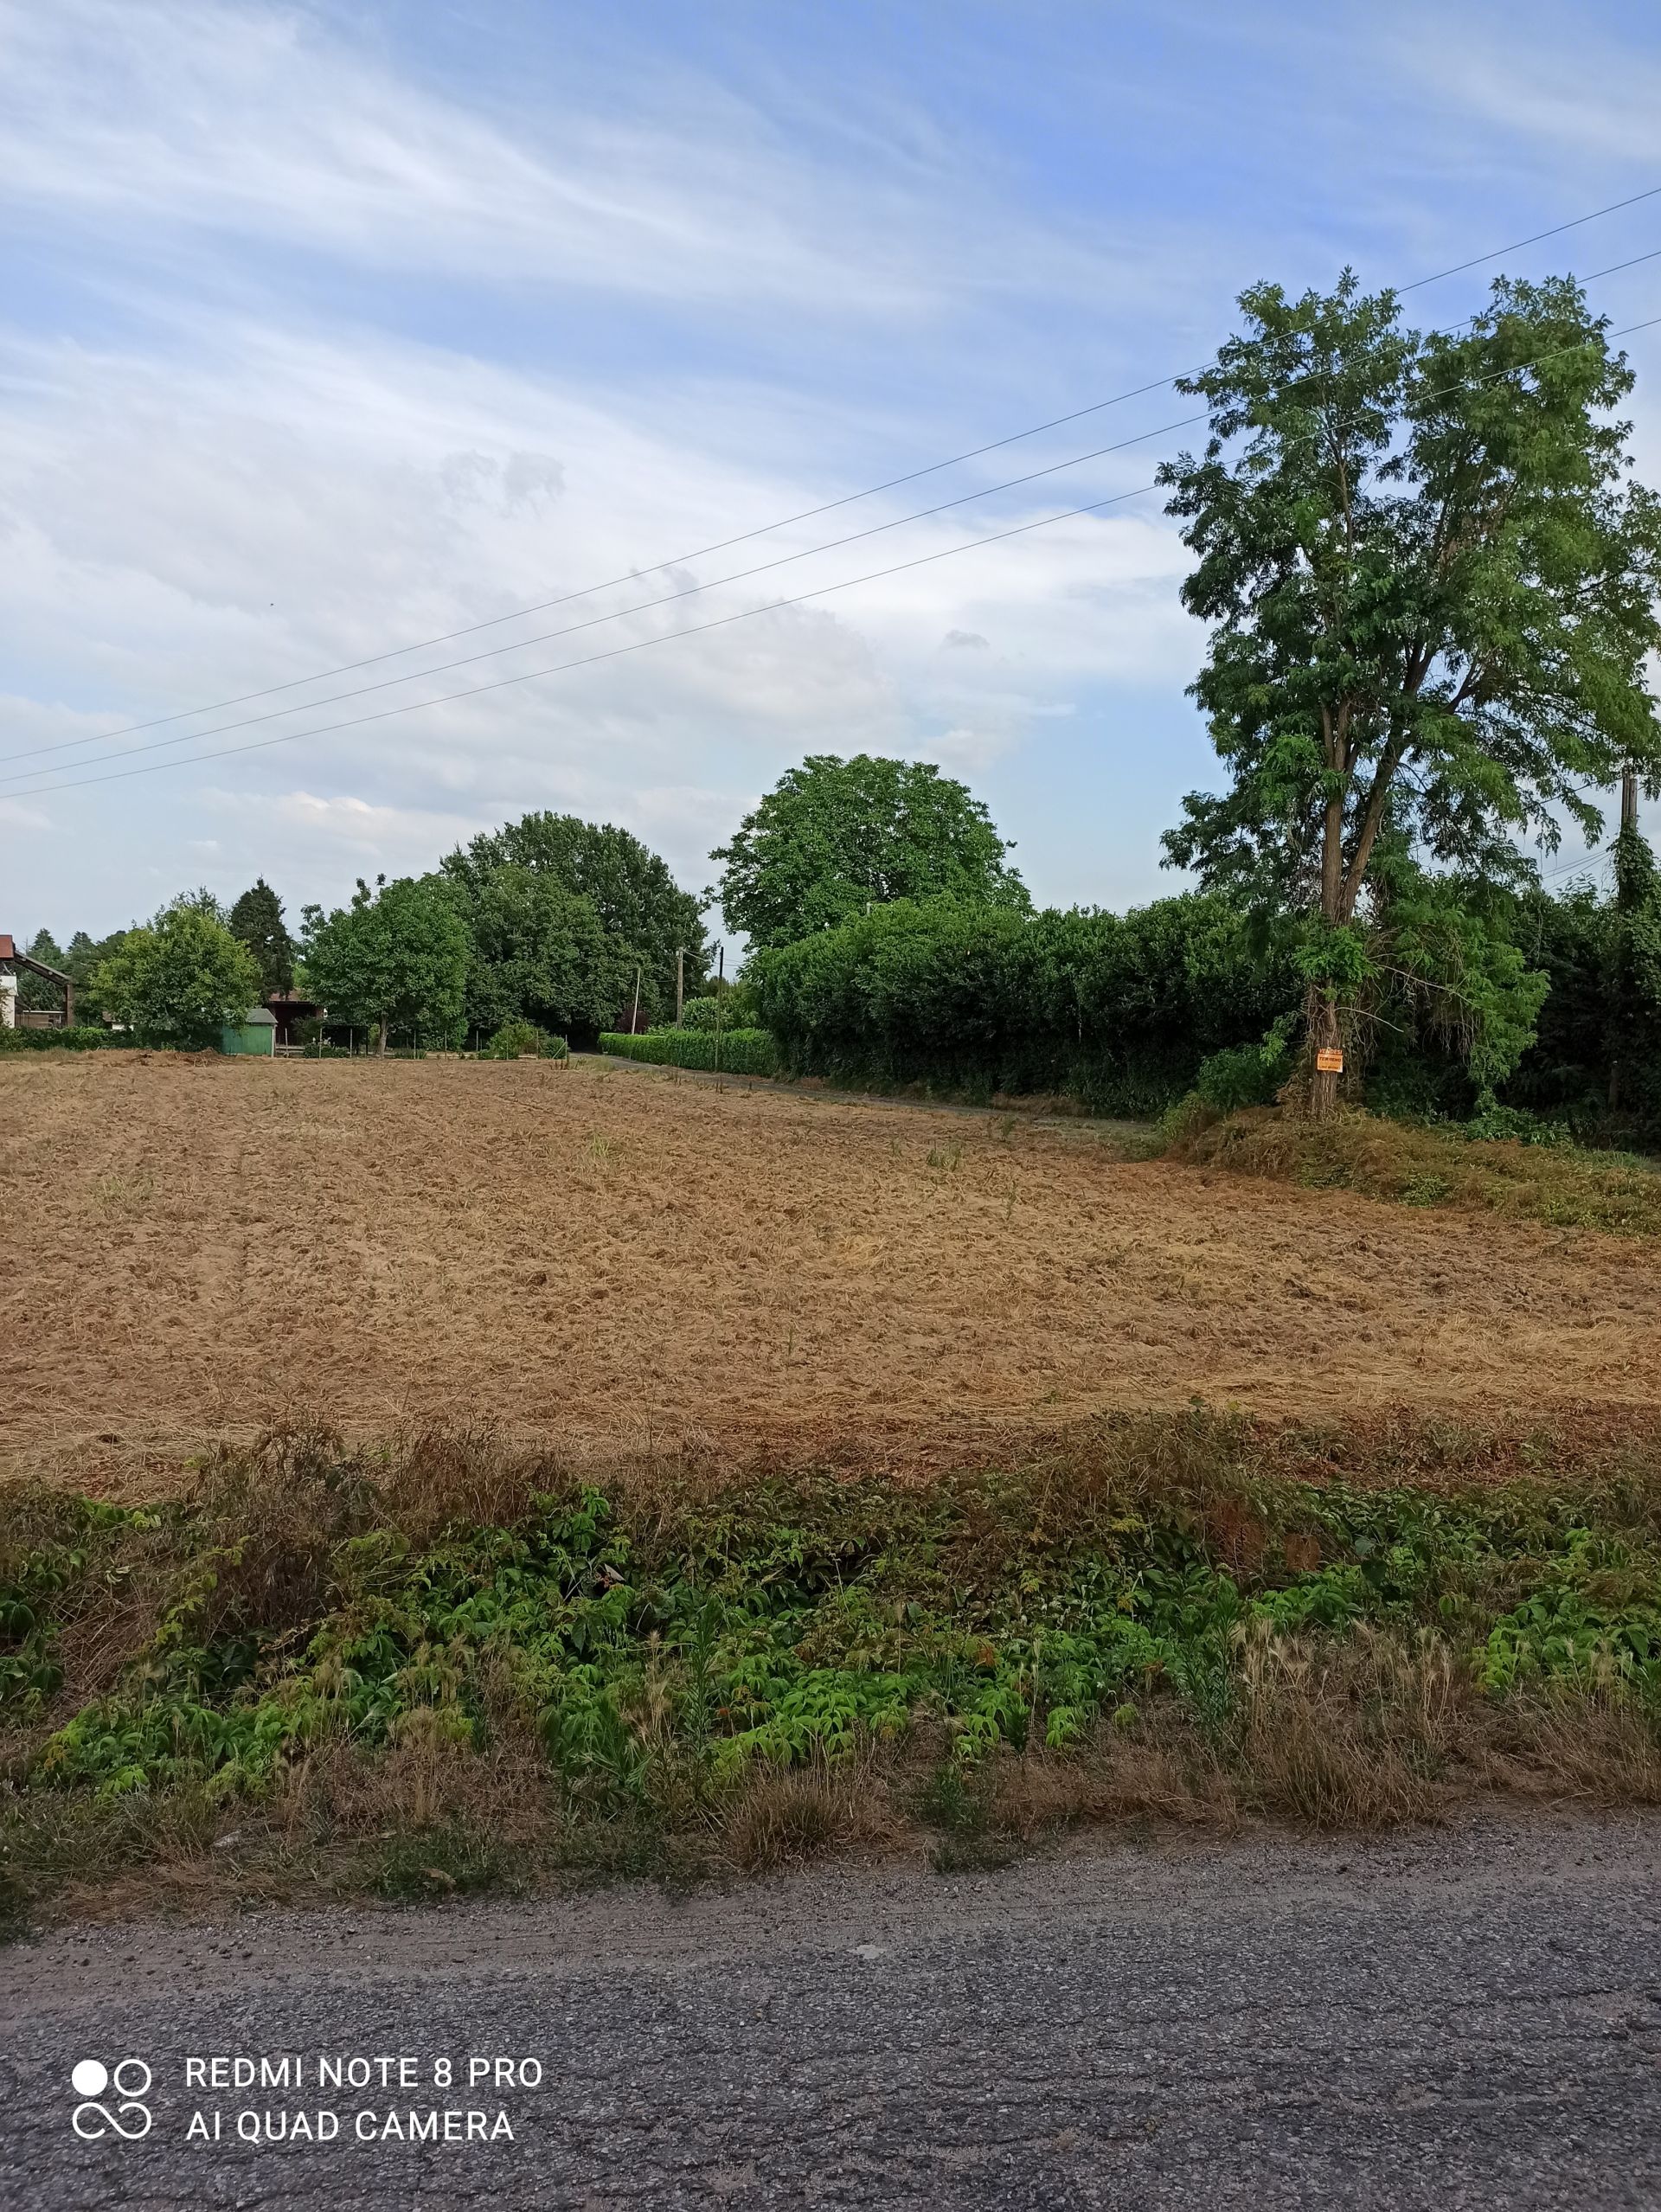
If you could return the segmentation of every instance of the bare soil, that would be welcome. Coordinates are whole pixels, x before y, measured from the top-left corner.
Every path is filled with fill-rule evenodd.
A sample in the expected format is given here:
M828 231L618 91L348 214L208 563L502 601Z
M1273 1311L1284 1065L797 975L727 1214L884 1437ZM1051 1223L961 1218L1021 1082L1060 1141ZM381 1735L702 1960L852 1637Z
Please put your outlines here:
M1661 1364L1661 1256L1649 1241L1398 1205L1128 1158L1109 1132L732 1084L721 1089L657 1069L534 1063L275 1061L90 1055L10 1059L0 1069L0 1293L9 1339L0 1454L13 1468L167 1453L302 1413L361 1433L401 1420L490 1416L516 1431L653 1446L693 1436L738 1452L839 1451L895 1465L1117 1408L1179 1406L1195 1394L1260 1413L1364 1416L1404 1408L1506 1418L1654 1407Z

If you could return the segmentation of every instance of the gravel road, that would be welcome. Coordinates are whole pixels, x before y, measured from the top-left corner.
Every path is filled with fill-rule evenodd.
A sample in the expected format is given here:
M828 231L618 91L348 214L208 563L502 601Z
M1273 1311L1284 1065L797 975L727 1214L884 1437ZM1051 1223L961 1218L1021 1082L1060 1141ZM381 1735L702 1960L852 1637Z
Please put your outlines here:
M1445 1836L1380 1843L1099 1845L997 1875L939 1878L909 1869L842 1869L682 1900L631 1887L562 1903L250 1916L229 1923L67 1931L0 1952L4 2043L0 2208L182 2212L182 2208L625 2207L870 2205L1019 2212L1019 2208L1598 2208L1661 2206L1661 1820L1485 1822ZM236 2060L292 2069L287 2083L237 2086ZM238 2139L242 2128L287 2129L286 2141Z

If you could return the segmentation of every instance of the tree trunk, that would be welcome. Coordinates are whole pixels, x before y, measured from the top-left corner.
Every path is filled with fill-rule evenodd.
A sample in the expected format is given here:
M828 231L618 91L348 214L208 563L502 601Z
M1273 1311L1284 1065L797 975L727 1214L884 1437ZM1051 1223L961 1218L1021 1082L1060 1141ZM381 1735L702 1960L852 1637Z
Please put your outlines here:
M1340 1077L1337 1068L1322 1068L1318 1062L1322 1053L1341 1053L1342 1033L1338 1008L1324 987L1315 984L1310 989L1306 1003L1306 1020L1311 1054L1309 1111L1311 1118L1321 1119L1330 1115L1337 1107Z
M378 1023L376 1051L378 1056L385 1056L387 1048L388 1023L384 1016Z

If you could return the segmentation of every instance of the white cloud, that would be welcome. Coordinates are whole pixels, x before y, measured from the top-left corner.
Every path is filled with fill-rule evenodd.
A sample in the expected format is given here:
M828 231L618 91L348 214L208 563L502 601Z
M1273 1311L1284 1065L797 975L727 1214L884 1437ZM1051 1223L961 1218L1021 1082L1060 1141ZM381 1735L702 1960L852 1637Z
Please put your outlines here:
M711 451L685 411L670 437L640 427L582 388L363 331L301 335L246 321L193 326L188 357L13 343L0 356L13 397L0 427L9 526L0 529L0 582L40 660L79 695L43 720L31 701L0 702L0 728L58 743L341 664L617 575L642 561L814 504L819 484ZM1185 674L1194 646L1170 588L1183 555L1163 522L1120 511L973 550L801 606L768 601L959 543L1019 516L995 503L983 520L973 508L616 621L594 619L844 532L846 518L798 529L394 662L0 770L19 798L44 782L115 771L120 779L54 805L179 810L222 809L202 786L273 793L221 835L227 869L253 876L264 837L279 834L297 874L316 887L331 850L364 869L427 866L453 838L532 805L566 807L651 830L689 882L739 806L807 749L918 751L972 731L977 759L1007 752L1080 685L1109 672ZM452 693L632 645L641 649L468 699ZM952 631L1000 639L997 651L940 653ZM386 710L433 696L450 702L404 717ZM855 514L907 513L901 497ZM754 618L678 636L758 606ZM295 766L307 779L304 805L289 788ZM423 674L464 656L473 666ZM513 641L571 630L534 647Z

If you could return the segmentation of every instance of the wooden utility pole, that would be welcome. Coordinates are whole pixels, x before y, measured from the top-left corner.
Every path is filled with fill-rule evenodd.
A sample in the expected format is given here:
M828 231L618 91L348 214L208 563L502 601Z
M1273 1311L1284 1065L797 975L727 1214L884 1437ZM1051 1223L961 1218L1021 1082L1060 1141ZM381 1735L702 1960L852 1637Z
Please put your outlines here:
M720 1061L724 991L724 943L718 946L718 968L715 1031L714 1068L719 1089Z
M677 952L677 977L676 1026L677 1029L682 1027L683 1007L683 980L684 947L680 947Z

